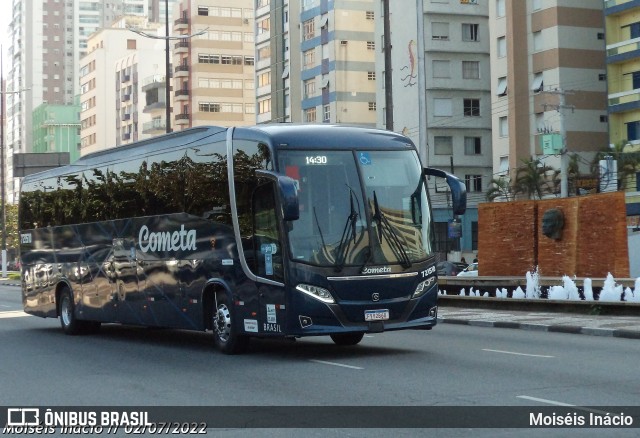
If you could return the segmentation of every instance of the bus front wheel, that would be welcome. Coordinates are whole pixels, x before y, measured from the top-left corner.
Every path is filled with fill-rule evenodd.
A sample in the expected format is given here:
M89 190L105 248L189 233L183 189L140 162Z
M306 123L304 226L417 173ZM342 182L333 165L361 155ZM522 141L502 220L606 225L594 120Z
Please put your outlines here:
M228 298L225 294L218 294L216 297L213 312L212 326L214 334L214 341L217 348L222 352L226 354L235 354L244 352L248 345L249 337L238 334L234 324L233 316L234 312Z
M333 341L336 345L345 346L350 346L358 344L363 338L364 333L340 333L336 334L331 334L330 336Z

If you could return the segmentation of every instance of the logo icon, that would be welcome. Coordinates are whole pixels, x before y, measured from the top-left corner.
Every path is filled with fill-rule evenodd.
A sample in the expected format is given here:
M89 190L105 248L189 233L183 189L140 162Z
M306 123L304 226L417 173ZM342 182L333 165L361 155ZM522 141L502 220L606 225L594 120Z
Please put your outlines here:
M8 417L7 426L35 426L39 425L39 408L8 408Z
M380 300L380 294L378 293L372 293L371 297L372 301L377 302Z

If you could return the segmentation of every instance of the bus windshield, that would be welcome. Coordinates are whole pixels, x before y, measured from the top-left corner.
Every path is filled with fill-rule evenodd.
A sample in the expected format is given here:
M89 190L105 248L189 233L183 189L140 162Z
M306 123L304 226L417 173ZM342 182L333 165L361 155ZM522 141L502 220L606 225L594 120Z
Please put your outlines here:
M406 269L415 262L423 260L432 253L431 230L431 220L425 184L416 152L411 150L397 151L372 150L344 151L317 151L281 150L278 157L281 172L297 181L300 210L299 220L290 222L288 241L293 260L320 266L332 266L340 271L344 266L385 265L401 265Z

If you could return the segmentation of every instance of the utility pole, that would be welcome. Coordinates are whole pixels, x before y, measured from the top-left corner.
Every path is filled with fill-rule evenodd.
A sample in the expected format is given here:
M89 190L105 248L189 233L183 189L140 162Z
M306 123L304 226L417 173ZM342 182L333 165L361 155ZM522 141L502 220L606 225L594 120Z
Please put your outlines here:
M559 112L560 133L562 141L562 149L560 153L561 165L560 173L561 179L561 198L565 198L568 197L568 160L569 160L567 147L565 119L564 116L563 109L569 109L574 110L575 106L565 104L565 96L568 94L573 94L573 92L560 89L553 90L543 91L549 94L554 94L559 96L559 104L555 105L543 104L545 112L548 106Z
M384 44L384 60L385 72L384 76L385 92L385 121L386 129L390 131L394 131L393 122L393 100L392 77L392 70L391 51L392 47L391 42L390 16L389 9L389 4L390 0L383 0Z
M171 90L171 73L170 50L169 27L169 11L168 0L165 0L165 75L165 107L166 129L166 133L172 133L171 124L171 108L170 104Z

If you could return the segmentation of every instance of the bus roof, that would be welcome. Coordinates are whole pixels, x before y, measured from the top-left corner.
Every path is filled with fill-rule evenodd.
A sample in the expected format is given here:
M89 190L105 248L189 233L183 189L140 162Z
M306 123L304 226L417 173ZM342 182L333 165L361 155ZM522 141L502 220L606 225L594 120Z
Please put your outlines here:
M298 148L302 147L313 149L342 148L355 148L400 147L404 148L413 147L412 141L397 133L378 129L359 126L331 124L297 124L282 123L278 124L265 124L247 127L236 128L236 132L245 130L261 132L270 139L273 145L279 148Z
M259 137L279 148L337 149L354 148L386 148L393 147L408 148L413 147L411 140L394 132L360 126L329 124L300 124L281 123L239 127L235 128L234 138L246 133L250 137ZM71 172L76 172L99 165L122 161L129 158L159 151L163 149L180 147L199 142L214 135L225 132L228 128L216 126L201 126L154 137L122 146L106 149L85 155L70 165L52 169L26 176L22 182L63 175Z

